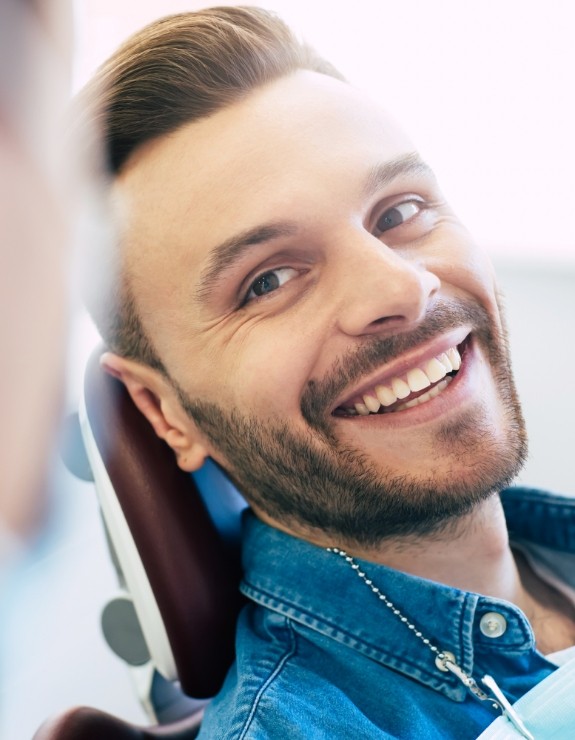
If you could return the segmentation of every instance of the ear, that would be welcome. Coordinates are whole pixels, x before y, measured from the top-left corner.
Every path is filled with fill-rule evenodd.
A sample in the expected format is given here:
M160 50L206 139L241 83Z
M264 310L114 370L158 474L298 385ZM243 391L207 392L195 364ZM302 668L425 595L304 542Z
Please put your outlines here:
M175 392L168 380L158 371L139 362L107 352L102 355L100 362L104 370L120 380L125 386L135 405L151 424L157 436L164 440L174 451L179 467L188 472L200 469L209 453L208 447L196 426L183 409Z

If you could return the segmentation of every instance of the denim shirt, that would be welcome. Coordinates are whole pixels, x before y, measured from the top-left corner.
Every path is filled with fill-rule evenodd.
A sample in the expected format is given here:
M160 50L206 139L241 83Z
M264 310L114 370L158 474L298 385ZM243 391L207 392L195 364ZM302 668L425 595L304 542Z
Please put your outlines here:
M241 589L249 601L240 616L237 631L236 658L223 687L206 712L199 738L245 740L280 738L284 740L353 740L393 738L420 740L465 740L477 737L500 713L475 698L455 675L438 670L433 652L385 606L340 556L264 525L249 512L245 513L243 551L244 577ZM365 561L357 560L367 576L434 645L453 653L459 666L478 681L489 673L511 702L515 701L557 668L535 649L533 632L524 614L509 602L466 592ZM575 586L575 500L531 489L513 488L501 493L511 538L528 550L533 544L543 556L557 550L560 577ZM480 626L483 615L495 612L505 631L495 637L485 635Z

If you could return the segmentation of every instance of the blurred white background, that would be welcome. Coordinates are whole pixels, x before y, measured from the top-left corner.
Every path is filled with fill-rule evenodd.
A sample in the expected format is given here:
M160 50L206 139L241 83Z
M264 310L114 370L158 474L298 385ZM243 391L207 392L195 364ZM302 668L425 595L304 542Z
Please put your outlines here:
M570 0L483 0L474 4L453 0L407 0L399 3L386 0L356 0L336 3L329 0L272 0L260 4L276 10L353 82L370 91L400 119L437 171L452 202L478 239L499 256L533 261L552 260L574 262L575 223L571 204L575 160L574 47L575 7ZM157 16L209 5L181 0L75 0L76 18L75 88L80 87L125 37Z
M262 4L278 11L355 83L380 99L404 124L437 173L451 201L476 238L493 254L506 293L516 371L532 442L532 456L521 480L565 492L575 492L575 478L570 459L573 436L570 420L575 412L575 383L570 374L575 358L570 339L575 307L575 230L573 173L575 169L575 108L573 96L575 6L568 0L484 0L480 3L463 3L458 0L392 2L369 0L336 3L325 0L279 0ZM11 585L10 598L4 609L2 673L0 677L0 736L9 740L29 739L44 717L74 704L90 704L135 721L143 720L125 669L109 652L99 633L99 610L115 590L92 490L63 472L45 533ZM158 16L207 5L179 0L75 0L74 91L82 86L97 67L127 35ZM79 313L72 322L69 403L75 404L84 359L97 338L86 317Z

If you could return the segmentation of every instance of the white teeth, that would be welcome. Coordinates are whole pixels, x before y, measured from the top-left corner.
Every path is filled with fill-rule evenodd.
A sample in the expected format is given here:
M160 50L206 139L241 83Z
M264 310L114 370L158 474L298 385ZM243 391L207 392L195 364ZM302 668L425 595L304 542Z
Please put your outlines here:
M450 372L454 369L449 358L446 353L441 353L436 359L445 367L446 371L446 372Z
M393 378L391 384L392 389L398 399L402 399L407 397L412 392L409 386L406 382L399 378Z
M396 411L399 411L419 405L428 401L440 394L449 384L453 378L451 377L447 377L427 392L418 397L398 406Z
M432 399L444 390L453 378L445 374L460 369L462 362L460 353L454 346L426 362L423 368L416 367L407 372L406 380L396 377L391 380L389 385L378 385L369 393L363 394L362 401L354 404L355 410L349 409L350 415L359 415L364 416L377 413L381 406L388 407L394 404L399 400L406 398L412 393L421 391L435 383L434 387L427 392L398 406L396 410L409 408Z
M376 395L382 406L386 407L391 405L397 401L397 397L389 387L382 385L378 385L375 389Z
M442 379L446 374L446 369L444 365L436 358L432 358L425 366L425 372L431 382L434 383Z
M361 403L355 403L354 405L356 412L360 415L366 416L370 414L370 412L366 405Z
M370 395L364 395L363 398L364 403L368 410L373 413L377 413L379 409L381 404L377 399Z
M412 392L416 392L422 390L430 385L430 380L424 371L419 368L415 368L407 372L407 383Z
M419 404L419 397L406 402L399 407L397 408L402 409L404 409L413 407Z
M432 388L429 392L431 398L435 397L449 385L453 379L451 376L449 376Z
M456 348L449 348L446 353L449 359L454 370L458 370L461 366L461 356Z

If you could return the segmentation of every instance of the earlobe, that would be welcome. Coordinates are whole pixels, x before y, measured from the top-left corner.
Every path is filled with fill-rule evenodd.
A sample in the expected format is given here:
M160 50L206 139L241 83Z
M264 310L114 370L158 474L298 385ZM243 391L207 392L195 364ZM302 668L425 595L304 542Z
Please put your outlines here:
M180 468L187 472L193 472L200 469L208 457L208 452L202 444L198 443L193 443L189 447L180 454L176 453L177 461Z
M121 357L112 353L105 353L100 360L104 370L120 380L125 386L135 405L152 426L157 436L164 440L174 451L179 467L188 472L192 472L200 468L209 454L196 427L182 408L172 388L163 376L153 369L138 362Z

